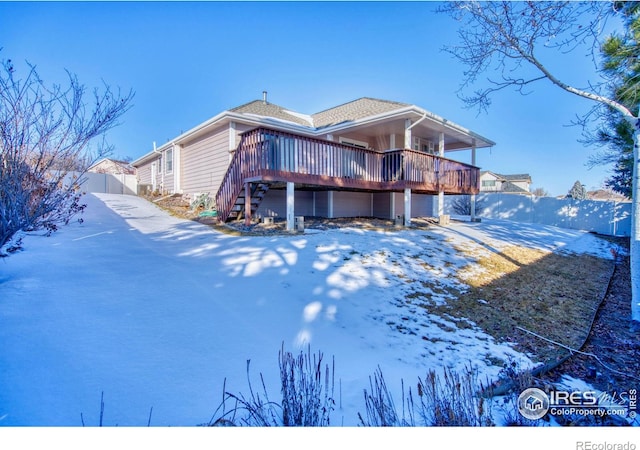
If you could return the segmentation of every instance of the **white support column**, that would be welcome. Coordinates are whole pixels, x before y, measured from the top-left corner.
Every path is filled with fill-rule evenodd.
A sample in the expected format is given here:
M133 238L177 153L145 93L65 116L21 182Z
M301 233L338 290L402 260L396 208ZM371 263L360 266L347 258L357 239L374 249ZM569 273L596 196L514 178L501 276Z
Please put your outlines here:
M294 194L295 196L294 183L292 182L287 182L286 187L286 231L293 231L295 226L294 211L295 211L294 204Z
M391 135L390 133L389 142L390 142L389 149L395 149L396 147L396 136L393 132Z
M476 215L476 194L472 194L470 198L470 210L471 222L477 222ZM476 140L474 139L472 144L471 155L471 165L476 166Z
M408 228L411 224L411 189L409 188L405 188L404 193L404 226Z
M182 167L181 158L181 154L182 146L178 144L174 145L173 158L174 185L174 192L178 193L182 193L181 181Z
M441 186L438 193L438 206L437 204L438 212L438 217L441 222L444 215L444 192ZM445 136L442 131L439 135L438 150L438 154L440 157L444 157L444 147L445 145L444 140ZM439 173L438 176L441 177L445 174ZM440 171L442 166L440 165Z
M404 148L407 149L411 149L412 147L412 139L411 124L411 120L409 119L405 119L405 131Z

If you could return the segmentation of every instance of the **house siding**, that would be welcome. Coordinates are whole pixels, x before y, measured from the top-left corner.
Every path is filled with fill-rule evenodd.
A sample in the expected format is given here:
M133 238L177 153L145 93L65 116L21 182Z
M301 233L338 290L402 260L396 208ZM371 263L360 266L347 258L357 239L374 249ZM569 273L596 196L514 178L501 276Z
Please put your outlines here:
M152 170L152 164L158 160L154 160L137 167L137 172L138 180L139 184L151 185L152 181L151 168Z
M372 193L373 201L372 216L377 218L388 219L393 218L391 212L391 197L392 193L386 192L380 193Z
M181 152L181 171L182 189L184 193L189 194L205 192L215 195L229 164L229 134L228 127L224 126L216 129L211 132L184 145Z
M334 191L334 217L358 217L363 216L367 217L372 215L371 200L372 193L360 192L350 192Z
M315 193L315 215L319 217L329 217L329 201L328 203L329 195L329 191L319 191Z
M433 206L434 208L434 195L418 194L412 194L411 201L411 217L428 217L432 216Z
M393 210L393 214L392 218L394 218L394 219L398 216L404 216L404 194L402 193L394 192L390 194L393 196L394 200L393 206L394 206Z
M213 196L217 191L229 165L232 156L231 145L235 149L240 141L242 133L254 127L242 124L235 124L235 144L230 143L230 129L228 125L221 126L198 138L184 144L180 154L181 162L180 166L181 174L181 188L184 193L190 195L194 193L208 192Z
M170 173L166 172L166 150L163 155L163 161L162 174L160 175L160 179L162 184L162 188L163 192L168 193L175 193L175 177L174 172L177 168L175 166L175 151L174 154L174 168Z

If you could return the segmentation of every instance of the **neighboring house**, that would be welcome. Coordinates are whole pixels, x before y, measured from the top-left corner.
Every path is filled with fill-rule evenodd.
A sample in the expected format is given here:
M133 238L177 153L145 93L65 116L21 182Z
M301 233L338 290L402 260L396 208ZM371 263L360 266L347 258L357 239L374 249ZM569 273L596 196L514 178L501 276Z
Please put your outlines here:
M601 189L597 189L599 190L591 191L587 192L587 199L592 200L612 201L619 202L630 202L631 200L625 196L621 194L615 192L611 190Z
M108 158L104 158L93 165L89 167L88 172L96 173L119 174L135 175L136 171L134 167L128 162Z
M476 194L479 190L479 168L446 157L462 150L470 151L474 162L476 149L493 146L495 142L414 105L370 98L362 98L313 114L303 114L268 102L265 91L263 98L222 112L134 161L140 183L162 192L187 194L208 193L214 197L220 220L244 217L247 222L253 215L287 217L287 228L293 228L294 216L347 217L364 216L390 218L404 217L407 224L412 216L443 215L443 194Z
M480 192L496 192L516 194L530 195L530 186L532 181L529 174L519 174L509 175L499 174L488 171L482 171L480 174Z

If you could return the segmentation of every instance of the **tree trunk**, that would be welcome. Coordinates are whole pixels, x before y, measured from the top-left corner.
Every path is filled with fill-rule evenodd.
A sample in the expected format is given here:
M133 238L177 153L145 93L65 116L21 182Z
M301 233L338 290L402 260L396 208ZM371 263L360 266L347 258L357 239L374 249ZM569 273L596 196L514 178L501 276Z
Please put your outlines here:
M635 123L633 158L632 195L632 211L630 241L630 254L631 288L631 305L632 321L640 323L640 225L640 209L637 204L640 200L639 166L640 162L640 118Z

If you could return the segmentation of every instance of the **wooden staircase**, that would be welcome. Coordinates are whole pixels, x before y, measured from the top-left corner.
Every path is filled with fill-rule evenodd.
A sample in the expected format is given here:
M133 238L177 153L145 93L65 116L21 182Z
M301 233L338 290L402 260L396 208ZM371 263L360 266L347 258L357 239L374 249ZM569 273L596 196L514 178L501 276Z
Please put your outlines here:
M251 216L253 217L261 203L269 188L269 184L260 182L250 184L251 210ZM244 188L237 197L227 219L233 219L240 220L245 217L245 207L246 201Z

